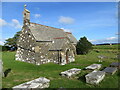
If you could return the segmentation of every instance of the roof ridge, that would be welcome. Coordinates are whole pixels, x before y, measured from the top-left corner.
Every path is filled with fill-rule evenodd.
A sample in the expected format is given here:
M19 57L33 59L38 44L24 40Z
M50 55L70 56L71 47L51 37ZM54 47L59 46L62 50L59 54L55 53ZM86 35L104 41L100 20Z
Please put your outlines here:
M69 34L73 34L70 32L65 32L65 33Z
M49 27L56 29L61 30L65 32L63 29L61 29L49 26L40 24L35 23L31 22L30 23L37 25L39 25Z

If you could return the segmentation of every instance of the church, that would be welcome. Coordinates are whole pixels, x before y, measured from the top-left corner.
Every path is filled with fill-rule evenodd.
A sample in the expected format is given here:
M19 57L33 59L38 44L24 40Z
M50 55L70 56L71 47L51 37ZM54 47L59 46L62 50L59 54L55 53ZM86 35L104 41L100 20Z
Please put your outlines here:
M48 26L35 23L31 22L30 21L30 11L26 9L26 5L24 6L23 17L23 25L21 33L17 42L17 51L15 57L16 55L16 60L22 61L25 62L32 63L38 65L39 65L51 62L62 65L69 64L67 63L73 62L75 61L76 49L77 40L76 39L72 34L71 32L65 32L65 31L61 29Z

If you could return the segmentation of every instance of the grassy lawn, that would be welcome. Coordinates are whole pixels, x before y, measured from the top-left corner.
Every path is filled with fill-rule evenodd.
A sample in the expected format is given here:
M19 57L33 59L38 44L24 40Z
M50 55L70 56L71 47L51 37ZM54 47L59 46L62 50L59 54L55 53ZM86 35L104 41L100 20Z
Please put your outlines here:
M119 60L115 59L115 55L116 56L118 52L117 53L117 48L113 50L113 49L110 48L111 46L108 48L107 49L105 48L102 49L100 46L98 46L97 50L99 50L99 53L98 53L94 50L89 53L90 54L84 55L77 55L76 57L76 61L74 62L63 66L51 63L45 64L39 66L23 62L17 61L15 61L15 52L2 52L2 56L4 64L4 71L10 68L11 70L11 71L8 75L8 76L3 78L2 81L3 88L10 88L16 85L18 85L25 82L41 77L45 77L51 80L50 84L50 88L61 88L59 87L68 88L118 88L118 79L119 77L118 72L113 75L106 75L105 79L98 85L94 86L95 85L90 85L85 83L85 79L84 76L90 72L92 71L82 70L80 74L70 79L60 76L59 73L68 69L74 68L78 68L82 69L87 66L94 63L98 63L99 59L96 57L99 55L104 55L108 57L109 58L104 59L101 63L103 65L101 69L101 70L105 67L109 66L112 62L116 62ZM97 47L96 45L95 47ZM98 48L100 47L100 49Z

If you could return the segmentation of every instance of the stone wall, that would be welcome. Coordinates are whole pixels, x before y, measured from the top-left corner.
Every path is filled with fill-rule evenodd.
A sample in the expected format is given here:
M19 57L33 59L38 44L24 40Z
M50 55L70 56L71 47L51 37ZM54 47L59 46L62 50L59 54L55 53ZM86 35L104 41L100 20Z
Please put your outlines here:
M63 65L66 64L67 64L66 61L66 50L70 49L69 50L68 55L68 63L75 61L74 56L75 49L73 45L72 45L68 39L65 39L66 41L63 46L62 49L62 51L49 51L50 46L51 48L52 42L53 41L37 41L37 43L34 37L31 33L31 32L27 26L24 26L22 30L22 34L21 32L20 37L17 43L18 47L16 54L16 60L22 61L25 62L32 63L38 65L39 65L51 62ZM59 52L59 56L58 58L58 54Z

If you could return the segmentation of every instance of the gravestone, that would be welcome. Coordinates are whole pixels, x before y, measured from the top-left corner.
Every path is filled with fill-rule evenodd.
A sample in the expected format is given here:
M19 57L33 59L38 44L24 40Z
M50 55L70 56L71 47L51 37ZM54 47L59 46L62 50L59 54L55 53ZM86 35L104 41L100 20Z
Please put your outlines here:
M100 69L102 65L103 64L93 64L84 68L90 70Z
M99 55L98 58L101 59L107 58L107 57L103 55Z
M42 77L38 78L34 80L21 84L13 87L12 89L15 90L28 90L32 88L48 88L49 86L50 80L46 78Z
M73 68L71 69L70 69L66 71L60 73L61 76L65 76L69 78L80 73L81 69Z
M119 67L120 69L120 63L118 62L114 62L110 64L110 66L115 67Z
M85 76L86 80L86 83L96 85L98 84L103 80L105 76L105 72L101 71L94 71L90 73Z
M117 70L117 68L115 67L107 67L103 70L102 71L108 74L112 74L113 75Z

